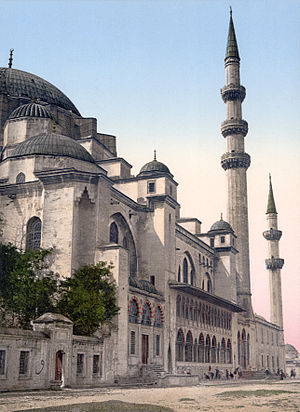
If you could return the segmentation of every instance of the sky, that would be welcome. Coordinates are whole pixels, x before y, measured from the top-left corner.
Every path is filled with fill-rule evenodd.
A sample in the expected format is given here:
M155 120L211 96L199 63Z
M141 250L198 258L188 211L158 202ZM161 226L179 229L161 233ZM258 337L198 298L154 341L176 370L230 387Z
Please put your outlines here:
M202 222L202 229L205 233L223 212L226 219L226 197L225 174L220 165L220 157L225 151L225 141L220 132L220 124L225 118L225 106L219 94L225 83L224 59L229 19L229 8L231 4L241 60L241 83L246 87L247 95L243 105L243 118L249 123L249 131L245 140L246 148L252 159L248 173L248 191L252 296L254 311L269 320L269 292L268 275L264 261L267 257L267 243L261 234L266 228L266 210L268 190L268 174L271 173L280 229L284 232L280 244L280 256L286 260L282 272L282 285L285 340L300 350L300 204L300 118L299 114L300 78L300 1L295 0L120 0L0 0L0 30L2 41L0 52L0 66L7 66L10 48L14 48L13 67L36 74L54 84L71 99L83 116L98 118L98 132L113 134L118 138L118 155L133 165L133 174L137 174L142 166L153 158L153 150L157 149L157 158L168 166L179 184L178 195L182 217L198 217Z

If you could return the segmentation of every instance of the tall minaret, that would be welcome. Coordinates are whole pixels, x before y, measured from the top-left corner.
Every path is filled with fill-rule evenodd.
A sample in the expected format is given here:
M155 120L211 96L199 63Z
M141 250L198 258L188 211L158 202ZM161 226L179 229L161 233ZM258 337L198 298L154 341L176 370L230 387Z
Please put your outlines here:
M221 128L222 135L226 138L227 152L221 156L221 164L226 173L227 191L227 220L231 225L237 236L237 243L236 248L238 249L237 260L238 282L237 287L238 303L247 310L248 314L252 314L250 282L249 247L248 222L247 185L246 171L250 165L250 156L244 150L244 139L248 131L248 125L246 121L242 119L242 103L246 94L245 88L240 85L240 60L237 42L232 17L232 12L230 8L230 19L226 53L225 62L226 84L221 91L222 98L226 105L226 120L222 123Z
M268 230L262 233L264 237L268 242L268 253L269 257L266 261L266 266L269 272L270 302L270 320L279 326L283 329L282 303L281 284L281 270L285 261L279 257L279 241L282 235L282 231L278 230L277 213L273 193L272 184L270 175L269 182L269 190L267 210L266 214L267 216L267 224Z

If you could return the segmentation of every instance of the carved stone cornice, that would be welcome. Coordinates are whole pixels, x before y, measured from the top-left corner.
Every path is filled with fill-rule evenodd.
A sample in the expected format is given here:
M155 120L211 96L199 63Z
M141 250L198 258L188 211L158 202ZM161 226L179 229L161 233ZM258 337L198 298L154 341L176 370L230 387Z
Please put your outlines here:
M241 134L244 138L247 135L248 131L248 124L245 120L239 119L231 119L229 120L225 120L221 125L221 132L223 136L223 137L227 137L229 135Z
M221 165L224 170L235 168L243 168L248 169L249 165L250 167L251 160L250 156L246 153L242 152L243 153L228 152L224 154L223 154L221 158Z
M234 101L238 100L242 103L245 98L246 94L246 88L240 85L239 86L232 84L230 84L225 86L221 89L221 92L222 98L225 103L228 101Z
M280 239L282 235L282 231L274 229L270 228L272 229L263 232L263 235L266 240L280 240Z
M282 268L284 264L284 259L278 258L274 258L273 256L270 258L265 260L266 266L266 268L271 270L274 271L278 269L282 269Z

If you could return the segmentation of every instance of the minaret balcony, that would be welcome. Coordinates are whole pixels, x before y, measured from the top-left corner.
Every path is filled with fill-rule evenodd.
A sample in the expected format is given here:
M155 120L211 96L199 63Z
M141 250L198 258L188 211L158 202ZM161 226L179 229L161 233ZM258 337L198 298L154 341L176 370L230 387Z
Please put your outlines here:
M282 268L284 264L284 259L278 258L274 258L273 255L270 259L266 259L265 261L266 265L266 268L271 270L274 271L278 269L282 269Z
M279 241L282 235L282 231L274 229L270 228L272 229L263 232L263 235L266 240Z
M233 135L238 134L243 136L244 137L247 135L248 131L248 124L245 120L239 119L231 119L223 122L222 121L221 128L221 132L223 136L223 137L227 137L229 135Z
M224 86L221 90L221 94L224 102L231 101L237 101L237 100L241 102L245 99L246 93L246 88L240 85L238 86L231 83L231 84Z
M246 153L242 152L243 153L230 152L232 153L228 152L224 154L223 154L221 158L221 165L224 170L238 168L243 168L248 169L249 165L250 167L251 160L250 156Z

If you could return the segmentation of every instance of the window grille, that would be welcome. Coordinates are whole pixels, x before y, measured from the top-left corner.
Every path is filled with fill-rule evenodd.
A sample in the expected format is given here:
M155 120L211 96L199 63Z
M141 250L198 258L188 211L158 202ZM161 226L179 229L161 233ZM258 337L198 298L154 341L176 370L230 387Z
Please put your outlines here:
M25 174L21 172L21 173L18 174L16 178L16 182L17 184L22 183L26 182L25 181Z
M154 193L155 191L155 182L148 182L148 193Z
M29 351L21 351L20 354L19 370L19 374L21 375L25 375L28 373L29 355Z
M130 304L129 311L129 322L134 323L138 323L138 309L137 302L134 300L132 300Z
M6 351L4 350L0 350L0 375L4 375L5 371L5 365L6 355Z
M99 373L100 361L100 356L98 355L93 355L93 374L97 374Z
M112 222L110 226L110 243L114 243L118 244L118 237L119 239L118 232L118 228L115 222Z
M151 313L150 308L148 303L147 302L144 306L142 316L142 321L141 323L145 325L151 325Z
M135 331L131 331L130 338L130 353L131 355L135 354Z
M160 335L156 335L156 356L160 356Z
M41 240L41 220L37 217L33 217L28 221L27 225L26 238L26 249L36 249L40 248Z
M155 314L154 324L154 328L155 327L161 328L162 326L162 318L161 309L158 307Z
M78 375L82 375L83 373L84 356L84 354L77 354L77 370L76 374Z

